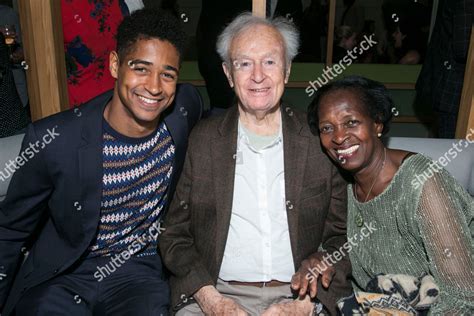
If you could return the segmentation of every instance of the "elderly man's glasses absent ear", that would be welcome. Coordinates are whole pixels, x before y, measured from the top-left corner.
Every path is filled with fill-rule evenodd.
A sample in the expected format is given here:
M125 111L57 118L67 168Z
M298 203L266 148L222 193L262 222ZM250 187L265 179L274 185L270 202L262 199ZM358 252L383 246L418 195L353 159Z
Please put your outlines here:
M239 71L246 73L250 73L254 71L255 65L258 61L257 62L251 59L236 59L232 61L232 63L234 70ZM283 63L281 60L274 58L266 58L259 61L261 66L261 69L266 72L270 72L277 71L283 69Z

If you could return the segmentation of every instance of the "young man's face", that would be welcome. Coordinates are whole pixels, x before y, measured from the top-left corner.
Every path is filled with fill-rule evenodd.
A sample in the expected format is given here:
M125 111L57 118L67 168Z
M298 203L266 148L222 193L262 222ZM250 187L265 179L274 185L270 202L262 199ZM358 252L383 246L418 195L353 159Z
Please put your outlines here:
M115 51L110 54L110 66L111 74L116 80L112 107L114 112L115 123L126 124L129 128L138 127L152 128L157 125L160 115L173 101L175 93L179 69L179 54L177 50L170 42L157 39L144 39L136 42L131 51L121 61Z

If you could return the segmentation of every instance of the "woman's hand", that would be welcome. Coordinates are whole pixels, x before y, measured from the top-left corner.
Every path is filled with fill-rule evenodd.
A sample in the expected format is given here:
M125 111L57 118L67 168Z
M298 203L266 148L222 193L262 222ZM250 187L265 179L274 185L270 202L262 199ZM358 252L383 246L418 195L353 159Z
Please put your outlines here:
M328 288L335 273L335 268L328 262L323 263L326 252L318 252L303 260L300 268L293 276L291 282L291 286L293 290L298 291L299 297L304 297L309 290L310 297L313 298L317 296L317 288L318 278L321 277L321 282L324 287Z

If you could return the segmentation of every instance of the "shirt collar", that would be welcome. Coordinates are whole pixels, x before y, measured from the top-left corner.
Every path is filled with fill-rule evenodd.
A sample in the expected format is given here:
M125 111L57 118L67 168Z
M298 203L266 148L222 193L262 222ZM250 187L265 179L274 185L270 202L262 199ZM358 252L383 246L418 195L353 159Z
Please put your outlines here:
M251 145L249 141L249 138L244 128L242 123L239 117L238 122L238 143L242 143L244 144L253 150L256 151ZM281 117L282 115L280 111L279 121L280 120L279 124L279 128L278 135L272 142L272 143L268 145L261 149L262 150L278 145L282 140L283 136L282 131L282 119Z

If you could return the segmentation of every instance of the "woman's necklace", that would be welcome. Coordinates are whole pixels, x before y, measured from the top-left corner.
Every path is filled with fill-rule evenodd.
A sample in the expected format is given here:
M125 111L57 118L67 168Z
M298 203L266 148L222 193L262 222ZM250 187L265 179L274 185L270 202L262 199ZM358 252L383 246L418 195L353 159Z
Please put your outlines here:
M384 168L386 160L386 149L384 146L384 157L382 165L379 171L374 176L372 183L363 203L367 202L368 199L376 182L377 182L378 176L382 171ZM355 217L355 222L358 227L361 227L364 223L363 217L362 216L358 205L356 203L357 209L357 213ZM355 196L358 201L360 201L360 200L357 193L357 182L355 182L354 185L354 190Z

